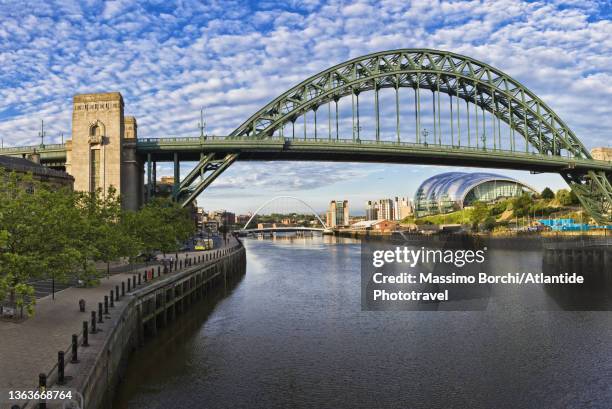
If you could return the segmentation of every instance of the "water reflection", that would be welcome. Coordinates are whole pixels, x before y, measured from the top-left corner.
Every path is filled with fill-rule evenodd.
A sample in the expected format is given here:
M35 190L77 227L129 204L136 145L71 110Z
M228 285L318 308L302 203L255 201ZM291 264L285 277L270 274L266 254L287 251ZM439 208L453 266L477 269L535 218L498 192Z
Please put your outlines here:
M246 276L227 297L191 316L185 314L172 330L161 332L162 338L136 353L113 408L157 409L176 408L432 408L508 409L525 408L610 408L612 393L609 380L612 357L607 339L612 339L612 315L606 312L576 311L550 311L559 307L558 296L542 285L518 286L491 286L486 310L477 311L361 311L360 246L358 242L330 237L315 236L311 238L246 239L248 265ZM490 243L488 269L498 272L542 272L544 249L540 246Z
M573 243L551 243L544 251L542 271L546 276L554 276L564 273L575 273L584 277L584 283L579 285L571 284L549 284L545 285L546 292L556 303L559 308L566 310L578 310L607 311L612 310L612 240L607 240L594 243L581 243L577 245Z

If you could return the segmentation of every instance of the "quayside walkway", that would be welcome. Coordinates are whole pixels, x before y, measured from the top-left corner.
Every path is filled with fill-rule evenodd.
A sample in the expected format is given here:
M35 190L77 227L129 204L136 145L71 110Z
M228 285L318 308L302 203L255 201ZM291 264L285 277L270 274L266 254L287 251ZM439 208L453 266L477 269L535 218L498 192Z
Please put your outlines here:
M144 276L139 288L159 280L158 267L154 265L123 273L117 273L101 279L100 285L90 288L71 287L55 294L54 301L50 295L37 300L34 316L20 323L0 321L0 408L4 408L7 401L7 392L11 390L37 390L39 373L49 373L58 362L58 350L69 351L72 334L79 334L79 345L82 339L83 321L91 321L91 311L98 311L98 304L115 289L136 275L148 271L150 278L152 268L156 278L145 283ZM179 253L177 269L166 275L162 274L162 278L180 271L191 265L187 260L194 264L199 262L203 264L214 262L224 248L228 248L237 244L237 239L230 237L226 244L222 239L220 246L213 250ZM80 311L79 302L82 298L86 303L85 313ZM70 353L66 352L66 363L68 364ZM89 334L90 339L96 338L96 334Z

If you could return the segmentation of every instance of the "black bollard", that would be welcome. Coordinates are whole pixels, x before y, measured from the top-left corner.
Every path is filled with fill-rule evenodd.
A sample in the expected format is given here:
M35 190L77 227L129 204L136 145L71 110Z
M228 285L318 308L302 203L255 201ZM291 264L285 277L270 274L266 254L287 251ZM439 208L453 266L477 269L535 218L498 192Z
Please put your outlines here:
M103 306L102 302L99 302L98 305L98 323L103 323L103 314L102 316L103 310Z
M161 269L159 265L157 269L158 276L162 275L161 274Z
M113 308L114 308L114 302L113 291L111 288L110 295L110 307Z
M115 300L118 301L119 301L119 287L117 284L115 287Z
M78 363L78 337L77 333L72 335L71 356L71 363Z
M139 273L138 274L138 285L141 285L141 275L143 274Z
M65 382L65 376L64 371L65 367L64 356L64 351L59 351L58 354L58 376L57 383L62 386Z
M136 289L136 275L133 275L132 282L133 289Z
M179 262L179 269L182 269L183 267L183 263L181 259Z
M96 322L96 313L95 311L91 311L91 332L92 334L96 334L97 333Z
M131 290L131 279L129 276L127 279L127 292L129 293Z
M123 280L121 283L121 295L122 297L125 296L125 283Z
M83 347L87 347L89 346L88 339L88 323L87 321L83 321L83 338L82 345Z
M104 314L107 315L109 314L108 310L109 304L108 296L106 294L104 297Z
M39 391L42 392L46 392L46 388L47 378L46 374L40 372L39 377ZM41 409L46 409L46 400L44 399L40 399L38 408Z

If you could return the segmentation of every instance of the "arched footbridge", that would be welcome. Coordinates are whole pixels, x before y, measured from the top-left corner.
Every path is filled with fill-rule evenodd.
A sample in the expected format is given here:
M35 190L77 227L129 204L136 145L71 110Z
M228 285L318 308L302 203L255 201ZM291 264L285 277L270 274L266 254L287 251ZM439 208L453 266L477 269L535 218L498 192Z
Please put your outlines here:
M268 200L258 207L239 232L240 234L259 233L293 232L310 231L324 232L329 231L328 227L313 208L306 202L294 196L277 196ZM291 226L280 224L276 224L272 226L255 226L254 222L263 210L271 204L283 199L288 199L303 205L307 212L312 214L315 217L319 224L315 227L297 226Z
M316 74L283 93L256 112L228 135L218 136L174 138L139 138L136 150L146 164L150 182L151 168L156 162L169 161L175 164L175 198L184 204L190 203L226 169L236 160L286 160L428 164L511 169L557 173L565 179L584 207L598 223L612 223L612 163L594 160L589 152L569 127L548 105L515 79L488 64L455 53L428 49L402 49L375 53L352 59ZM62 165L62 144L40 149L43 161ZM180 161L196 161L196 165L182 181L178 179ZM19 154L33 147L4 149L3 154Z

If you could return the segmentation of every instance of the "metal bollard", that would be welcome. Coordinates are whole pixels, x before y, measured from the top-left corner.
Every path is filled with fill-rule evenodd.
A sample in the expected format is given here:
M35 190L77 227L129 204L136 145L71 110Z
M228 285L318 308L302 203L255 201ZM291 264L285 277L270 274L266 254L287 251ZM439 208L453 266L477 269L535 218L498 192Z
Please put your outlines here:
M138 274L138 285L141 285L141 275L143 274L139 273Z
M109 306L109 302L108 297L106 294L104 297L104 314L107 315L109 314L108 308Z
M71 353L71 363L78 363L78 335L73 333L72 338L72 343L71 348L72 346Z
M99 302L98 305L98 323L103 323L103 315L102 317L103 310L103 306L102 302Z
M132 281L132 285L133 289L136 289L136 275L133 275Z
M83 338L82 345L83 347L87 347L89 346L88 339L88 323L87 321L83 321Z
M47 377L45 373L40 373L39 376L39 391L41 392L45 392L46 390ZM46 400L42 399L40 399L38 408L41 409L46 409Z
M143 275L144 284L145 283L147 283L148 279L148 274L146 270L145 271Z
M131 290L131 279L129 276L127 279L127 292L130 292Z
M183 267L183 262L181 259L179 262L179 269L182 269Z
M58 378L57 383L62 386L65 382L65 375L64 371L65 367L64 355L64 351L59 351L58 354Z
M121 295L122 297L125 296L125 283L123 280L121 283Z
M110 307L113 308L114 308L114 302L113 291L111 288L110 295Z
M95 311L91 311L91 332L92 334L96 334L97 333L96 322L96 313Z
M157 269L158 276L162 275L161 274L161 269L159 265Z

